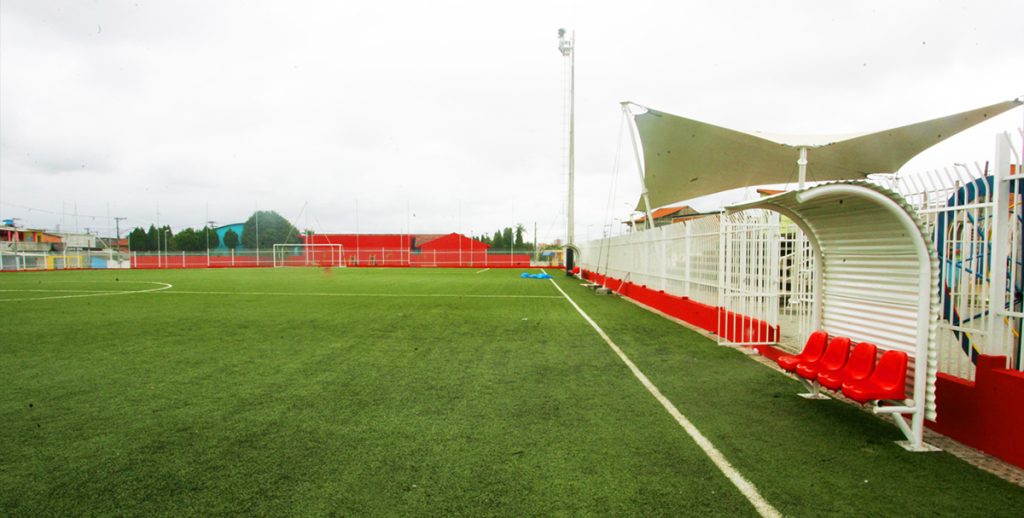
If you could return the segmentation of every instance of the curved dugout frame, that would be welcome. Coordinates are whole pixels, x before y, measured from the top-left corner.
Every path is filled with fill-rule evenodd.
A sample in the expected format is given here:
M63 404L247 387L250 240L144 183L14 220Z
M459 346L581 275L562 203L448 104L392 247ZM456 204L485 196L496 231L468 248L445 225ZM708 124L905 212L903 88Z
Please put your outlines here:
M858 341L870 341L883 349L902 350L912 357L913 390L911 399L886 404L875 402L874 413L891 415L908 440L904 446L917 452L933 449L923 442L924 419L935 419L935 381L937 369L935 334L939 305L937 288L939 265L929 233L912 209L900 195L870 183L857 181L825 184L727 207L727 213L757 208L773 210L791 219L807 236L815 259L812 316L814 327ZM911 415L911 424L905 421L902 415Z

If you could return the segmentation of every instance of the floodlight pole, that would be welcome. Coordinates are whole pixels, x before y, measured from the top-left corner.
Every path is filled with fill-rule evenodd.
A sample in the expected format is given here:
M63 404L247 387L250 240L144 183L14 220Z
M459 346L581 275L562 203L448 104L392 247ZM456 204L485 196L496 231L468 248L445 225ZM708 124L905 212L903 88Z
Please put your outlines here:
M259 230L259 226L258 222L259 214L258 204L257 203L255 214L255 223L256 245L256 266L258 267L260 264L260 251Z
M206 234L206 247L207 265L208 269L211 265L210 254L209 233L210 229L215 223L213 220L207 221Z
M567 234L566 265L567 272L571 272L574 266L574 256L573 247L575 243L574 238L574 110L575 75L574 56L575 39L574 32L566 39L566 30L563 28L558 30L559 38L559 49L564 58L568 59L570 68L569 88L570 92L569 109L569 126L568 130L569 136L568 165Z
M120 233L119 229L119 225L120 221L127 219L124 217L116 217L116 215L113 219L115 220L116 233L117 245L119 248Z

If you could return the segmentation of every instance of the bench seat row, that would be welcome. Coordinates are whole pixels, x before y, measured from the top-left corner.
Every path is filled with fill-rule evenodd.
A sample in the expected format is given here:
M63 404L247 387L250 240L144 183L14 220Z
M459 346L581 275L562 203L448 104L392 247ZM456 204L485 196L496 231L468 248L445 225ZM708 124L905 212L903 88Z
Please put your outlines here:
M876 400L903 400L906 396L906 378L908 359L907 353L888 349L878 357L876 345L866 342L858 343L851 348L851 339L844 337L829 337L825 331L816 331L810 335L802 353L795 355L782 355L775 360L780 367L820 386L839 392L862 404Z

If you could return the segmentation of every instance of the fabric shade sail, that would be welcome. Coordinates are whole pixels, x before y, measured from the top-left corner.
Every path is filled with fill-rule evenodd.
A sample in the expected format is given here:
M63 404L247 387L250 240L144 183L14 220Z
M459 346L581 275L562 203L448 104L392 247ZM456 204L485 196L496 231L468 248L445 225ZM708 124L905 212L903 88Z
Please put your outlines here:
M863 180L871 173L893 173L917 154L959 132L1022 104L1018 99L935 119L873 133L839 137L815 136L775 137L746 133L646 108L646 112L633 115L642 144L646 184L652 208L709 194L742 187L796 182L800 148L808 148L807 181ZM638 212L646 209L642 197L637 206Z

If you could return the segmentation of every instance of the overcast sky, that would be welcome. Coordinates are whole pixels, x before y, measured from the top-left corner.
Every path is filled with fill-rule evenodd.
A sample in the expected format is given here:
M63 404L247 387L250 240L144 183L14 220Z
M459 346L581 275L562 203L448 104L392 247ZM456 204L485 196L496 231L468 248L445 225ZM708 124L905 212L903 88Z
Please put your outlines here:
M879 130L1012 99L1024 93L1024 14L1019 1L825 1L721 2L399 1L345 2L2 0L0 4L0 218L18 217L25 226L70 229L88 227L107 234L111 215L128 217L122 228L159 221L177 228L244 221L255 208L276 210L300 227L323 232L355 232L369 232L487 232L516 223L538 227L541 241L564 237L566 185L563 162L563 60L557 49L557 28L570 27L577 35L577 241L596 236L610 219L628 217L640 190L628 139L619 139L622 100L740 130L798 134L838 134ZM906 165L907 172L990 158L994 133L1023 125L1019 108L945 142Z

